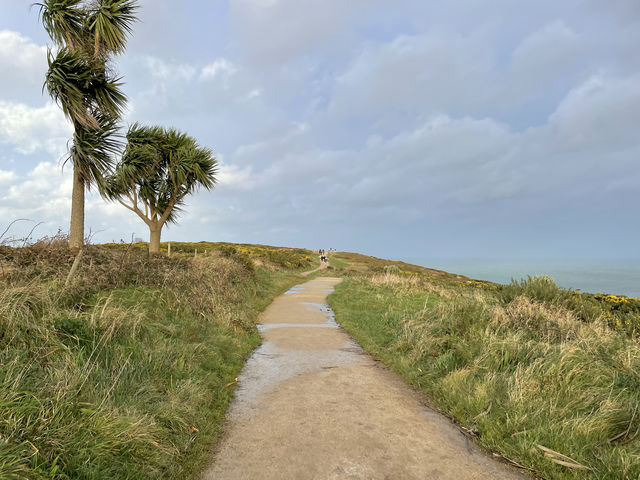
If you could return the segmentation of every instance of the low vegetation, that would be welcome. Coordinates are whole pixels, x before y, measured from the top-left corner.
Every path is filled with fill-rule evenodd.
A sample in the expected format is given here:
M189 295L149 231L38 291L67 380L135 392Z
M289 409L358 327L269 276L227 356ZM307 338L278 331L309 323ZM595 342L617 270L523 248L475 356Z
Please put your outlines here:
M258 246L218 246L193 257L193 253L148 257L145 245L86 246L75 276L66 281L74 259L64 239L50 239L22 248L0 247L0 479L167 479L190 478L207 460L234 389L235 379L245 360L260 340L255 328L256 315L279 293L300 280L297 270L313 267L310 252ZM173 244L177 253L185 245Z
M640 302L636 299L611 295L584 294L559 288L549 277L535 277L504 286L416 267L409 270L395 263L359 256L336 254L333 259L347 263L343 270L347 277L329 298L338 320L364 348L388 365L425 394L430 403L457 421L463 430L483 445L546 479L636 479L640 477L640 345Z
M226 242L206 242L164 242L160 244L160 252L167 255L188 258L211 254L218 252L227 257L231 257L244 263L250 268L257 265L269 269L275 267L291 269L309 269L314 263L317 256L308 250L296 248L279 247L251 244L234 244ZM148 243L144 242L136 242L131 244L117 243L109 243L102 245L106 248L120 250L124 247L146 252Z
M0 247L0 479L173 479L192 478L207 462L244 361L261 340L254 327L257 314L278 294L301 280L298 272L311 269L318 263L311 251L256 245L203 242L181 243L160 244L162 255L148 256L146 243L86 245L74 275L69 275L76 256L70 253L65 239L53 238L20 248ZM504 286L426 268L354 254L331 253L330 273L346 277L329 298L338 320L362 346L418 388L434 406L454 419L468 436L522 468L548 479L635 479L640 477L640 300L628 297L581 293L560 288L548 277L533 277Z

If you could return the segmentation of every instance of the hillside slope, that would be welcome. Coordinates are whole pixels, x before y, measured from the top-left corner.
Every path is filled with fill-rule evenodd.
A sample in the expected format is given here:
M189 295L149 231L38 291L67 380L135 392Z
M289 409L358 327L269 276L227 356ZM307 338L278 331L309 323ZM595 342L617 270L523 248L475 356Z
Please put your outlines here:
M255 327L256 316L274 297L300 280L299 272L317 265L309 251L252 245L206 244L196 257L191 244L174 244L172 257L148 257L142 245L99 245L87 247L75 276L64 286L74 260L62 239L51 239L23 248L0 248L0 479L168 479L189 478L202 467L220 430L226 409L233 396L234 380L250 353L261 342Z
M365 349L397 372L408 382L424 393L429 402L459 423L466 434L485 446L529 470L549 479L636 479L640 477L640 301L622 296L583 294L558 288L550 277L536 277L508 285L500 285L424 268L357 255L337 252L332 259L333 268L346 277L329 299L337 320Z

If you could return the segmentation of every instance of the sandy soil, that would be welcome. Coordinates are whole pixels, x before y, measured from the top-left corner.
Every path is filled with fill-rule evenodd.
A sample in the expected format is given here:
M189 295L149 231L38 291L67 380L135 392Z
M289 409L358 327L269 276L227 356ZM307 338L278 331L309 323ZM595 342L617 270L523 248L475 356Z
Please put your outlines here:
M521 474L489 457L468 441L449 420L423 405L418 394L394 374L367 355L334 321L332 313L325 303L326 296L341 279L321 277L298 286L276 299L262 315L260 329L265 341L247 363L240 377L236 397L228 416L227 432L214 455L213 463L203 476L203 480L222 479L439 479L524 479Z

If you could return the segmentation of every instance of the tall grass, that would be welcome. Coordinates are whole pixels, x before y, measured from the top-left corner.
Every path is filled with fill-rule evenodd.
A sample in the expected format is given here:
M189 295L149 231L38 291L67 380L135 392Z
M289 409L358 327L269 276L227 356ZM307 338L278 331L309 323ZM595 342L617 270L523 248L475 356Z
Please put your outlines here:
M482 444L550 479L639 479L640 473L640 347L634 333L610 324L606 307L596 298L585 298L586 306L595 310L587 316L579 295L559 289L548 279L529 279L498 290L440 284L432 278L388 274L347 278L329 299L338 320L363 346L424 392L437 408L453 417L472 436Z
M234 379L259 339L254 325L257 314L274 296L299 280L293 269L271 268L250 268L248 263L219 253L193 258L148 257L144 251L124 246L118 249L88 246L77 274L66 287L65 280L74 259L62 241L43 241L20 249L1 248L2 276L0 282L0 479L111 479L188 478L208 460L209 449L220 432L225 410L233 394Z
M521 295L538 302L542 302L561 307L574 312L578 319L587 323L603 321L612 329L626 332L630 336L638 336L640 332L640 300L632 297L612 295L582 293L558 287L551 277L543 275L541 276L529 277L518 282L514 280L511 284L499 287L498 297L503 304L508 304Z

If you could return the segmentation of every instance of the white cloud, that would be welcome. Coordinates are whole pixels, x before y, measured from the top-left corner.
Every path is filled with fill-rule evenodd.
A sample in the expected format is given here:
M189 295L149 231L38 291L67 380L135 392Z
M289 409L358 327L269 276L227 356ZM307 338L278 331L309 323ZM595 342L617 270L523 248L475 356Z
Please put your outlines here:
M479 230L495 228L487 247L500 254L500 245L518 245L519 230L509 237L504 231L518 222L548 238L571 234L567 221L584 218L585 231L612 218L611 212L633 213L638 202L637 175L639 117L640 43L636 0L623 0L609 6L597 0L543 1L530 5L502 0L493 3L455 0L445 2L357 0L237 0L202 3L196 19L188 8L172 15L170 0L142 0L144 21L136 27L128 53L116 61L126 80L125 90L136 106L127 120L174 125L220 153L219 186L191 198L179 228L168 230L165 238L234 238L241 241L299 243L307 239L340 237L341 246L354 248L386 242L390 251L402 242L428 243L437 236L453 256L460 245L474 246ZM38 216L48 188L64 205L58 218L66 226L69 195L22 174L55 150L45 140L52 137L62 149L70 133L47 116L56 112L55 106L44 107L40 95L44 47L13 31L0 55L0 115L0 143L10 160L0 173L2 204L7 204L4 186L27 184L40 198L26 203ZM132 230L142 237L146 227L127 211L92 194L87 199L87 225L106 230L101 238L129 238ZM637 226L628 227L633 235L623 235L611 221L611 236L637 238ZM23 187L10 202L15 210L29 189ZM453 226L456 237L445 237L446 226Z
M0 208L0 217L5 224L0 227L5 227L10 221L21 218L29 219L37 223L43 222L34 233L34 238L55 233L59 229L67 231L71 205L72 181L72 168L62 169L60 165L52 162L40 162L23 176L13 171L0 171ZM86 234L99 230L113 238L119 238L123 231L135 231L139 233L144 231L144 225L139 224L136 217L123 207L111 203L107 203L93 190L85 196ZM12 228L8 235L19 237L27 233L34 225L30 223L19 223Z
M44 221L51 226L54 232L61 225L65 223L70 207L71 176L69 170L62 175L61 168L50 162L41 162L25 175L20 176L11 171L11 182L0 197L0 217L8 221L18 218L27 218L37 222Z
M46 47L39 45L20 33L8 30L0 30L0 73L0 92L1 98L7 99L40 97L41 89L47 67L46 54Z
M34 70L46 65L46 47L38 45L18 32L7 30L0 30L0 61L4 65L11 64L13 68L18 68L26 70Z
M217 189L240 191L250 191L255 185L255 180L253 177L251 167L246 167L242 168L236 165L230 165L223 162L219 163L218 184Z
M72 133L72 128L60 109L52 102L48 102L44 107L33 108L24 104L7 102L0 100L0 142L8 144L18 152L24 154L30 154L40 150L59 157L66 151L66 145Z
M553 130L555 144L563 151L580 151L587 152L591 155L604 151L614 152L638 146L639 142L638 133L640 129L640 74L625 78L613 77L601 74L593 76L580 85L571 90L558 106L549 119L549 127Z
M14 171L8 171L0 170L0 185L3 185L8 184L14 181L16 176Z
M234 65L228 60L223 58L219 58L202 68L199 78L201 80L209 80L221 77L227 77L231 75L237 71Z
M190 64L184 64L167 61L157 57L147 56L144 60L145 65L153 77L154 77L163 81L173 82L188 81L194 78L197 72L197 68Z

